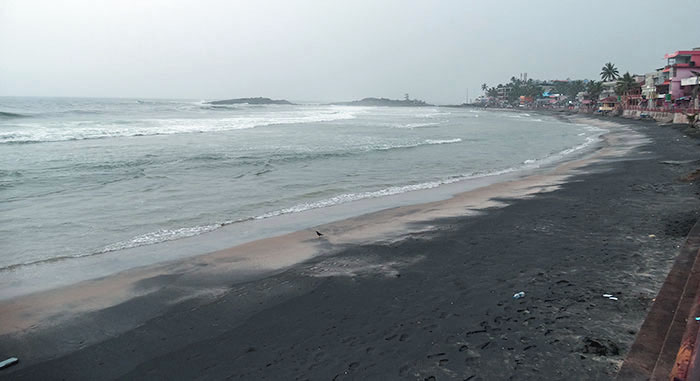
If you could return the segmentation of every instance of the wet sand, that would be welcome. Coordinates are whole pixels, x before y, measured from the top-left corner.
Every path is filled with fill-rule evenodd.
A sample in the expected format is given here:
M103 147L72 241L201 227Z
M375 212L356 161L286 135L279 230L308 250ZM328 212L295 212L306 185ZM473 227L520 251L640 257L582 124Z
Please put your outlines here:
M550 172L474 190L444 201L388 210L323 226L324 238L316 238L312 231L298 232L187 260L139 269L61 289L31 295L0 303L0 355L20 357L21 364L0 372L0 379L178 379L182 378L303 379L570 379L573 373L588 379L605 379L614 375L631 343L700 208L696 184L678 180L700 166L697 141L672 128L629 122L647 141L634 134L611 134L609 146L587 159L568 163ZM241 258L256 257L254 264L240 268ZM525 299L512 299L517 291L525 291ZM603 293L615 294L617 301L602 298Z

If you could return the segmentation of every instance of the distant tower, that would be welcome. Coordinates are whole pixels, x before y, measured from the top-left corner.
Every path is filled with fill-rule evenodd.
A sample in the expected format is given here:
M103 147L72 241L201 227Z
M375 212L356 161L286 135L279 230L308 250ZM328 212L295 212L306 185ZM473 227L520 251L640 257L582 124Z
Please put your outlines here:
M527 82L527 74L525 71L524 76L524 81Z
M407 93L405 93L404 100L408 101L410 98L409 99L409 94Z

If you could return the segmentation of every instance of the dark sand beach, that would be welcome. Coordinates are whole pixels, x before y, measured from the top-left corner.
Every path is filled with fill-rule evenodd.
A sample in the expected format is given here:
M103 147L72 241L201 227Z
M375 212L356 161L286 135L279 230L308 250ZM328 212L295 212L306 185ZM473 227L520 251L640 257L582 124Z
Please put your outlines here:
M504 197L471 214L471 208L458 209L456 213L434 212L438 204L454 208L451 200L421 208L430 219L406 223L407 232L399 238L358 243L358 239L333 241L343 223L330 227L323 238L312 237L313 231L296 233L327 253L264 275L239 274L237 283L226 277L186 271L161 273L143 269L126 296L104 308L94 307L81 314L57 313L46 319L35 320L16 305L34 305L31 298L0 303L3 328L0 337L0 355L20 357L20 364L0 371L0 380L206 379L337 380L347 379L482 380L519 379L609 379L615 376L677 254L680 245L699 216L698 183L680 179L700 167L699 143L680 129L648 123L615 120L647 138L625 154L602 154L594 160L581 161L573 168L562 168L570 177L519 182L519 194L530 188L536 193L523 197ZM81 302L119 293L121 283L114 278L99 281L104 288L89 297L62 298L63 291L31 297L35 300L53 300L67 311L82 308ZM471 194L487 200L497 186ZM213 261L193 260L193 267L208 267ZM352 220L354 231L362 231L362 217ZM395 218L411 210L399 208L388 216ZM618 144L629 135L621 134L611 144ZM526 297L514 300L513 293L523 291ZM612 293L618 301L602 297ZM279 247L267 242L269 251Z

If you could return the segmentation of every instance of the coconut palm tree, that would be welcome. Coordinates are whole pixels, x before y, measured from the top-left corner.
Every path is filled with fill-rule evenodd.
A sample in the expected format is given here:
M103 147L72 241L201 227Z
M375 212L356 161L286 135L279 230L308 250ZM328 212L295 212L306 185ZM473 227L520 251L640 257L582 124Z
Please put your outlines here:
M610 81L615 80L620 77L619 76L619 72L617 68L612 63L608 62L602 67L600 75L602 80L605 81Z
M485 83L484 82L481 86L482 91L486 92L488 89L488 85Z

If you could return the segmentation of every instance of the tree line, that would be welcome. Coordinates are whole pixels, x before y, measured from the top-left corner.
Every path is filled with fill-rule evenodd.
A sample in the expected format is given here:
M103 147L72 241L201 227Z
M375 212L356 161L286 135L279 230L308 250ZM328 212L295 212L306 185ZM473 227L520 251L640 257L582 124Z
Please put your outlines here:
M620 77L619 71L614 64L608 62L601 69L600 73L601 81L592 80L554 81L550 93L563 95L570 99L575 99L578 93L582 92L586 92L591 100L597 101L604 88L602 82L617 81L615 88L615 93L619 95L625 94L633 88L636 83L633 76L628 72ZM533 99L544 98L544 91L541 83L528 79L527 81L512 77L508 83L490 87L485 83L481 85L481 88L487 96L497 98L500 89L507 88L507 94L506 99L509 103L513 103L520 99L521 96L528 97Z

